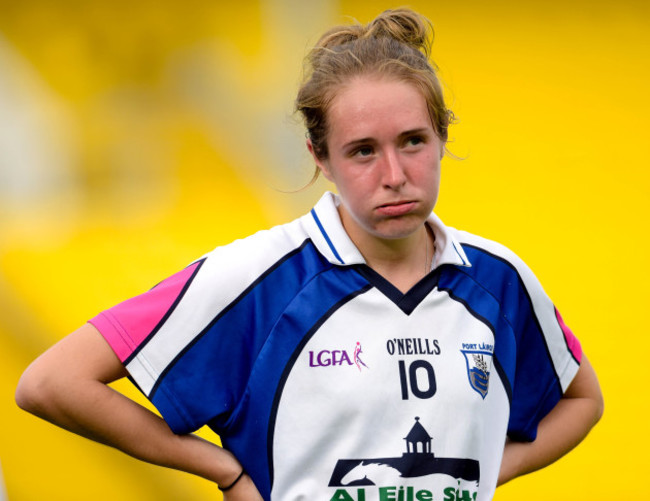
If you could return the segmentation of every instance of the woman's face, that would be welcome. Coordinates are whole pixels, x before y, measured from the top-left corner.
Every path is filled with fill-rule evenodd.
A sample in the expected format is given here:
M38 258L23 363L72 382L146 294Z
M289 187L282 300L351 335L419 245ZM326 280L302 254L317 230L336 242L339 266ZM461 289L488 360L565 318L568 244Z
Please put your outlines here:
M331 103L327 117L329 128L327 143L329 155L325 160L315 159L324 176L336 185L342 202L339 209L344 226L353 241L366 240L370 236L385 240L402 239L413 235L432 211L438 197L442 143L433 128L424 97L414 85L398 80L374 77L360 77L352 80L340 88Z

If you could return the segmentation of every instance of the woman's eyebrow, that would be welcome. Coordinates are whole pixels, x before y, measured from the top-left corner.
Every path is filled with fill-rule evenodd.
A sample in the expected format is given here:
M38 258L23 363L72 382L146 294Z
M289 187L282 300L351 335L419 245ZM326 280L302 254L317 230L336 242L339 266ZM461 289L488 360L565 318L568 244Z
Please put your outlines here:
M408 136L420 134L426 134L429 132L429 128L423 127L421 128L411 129L403 132L399 134L398 138L403 138Z
M342 148L344 149L348 149L352 147L361 145L372 144L376 142L376 140L371 137L364 137L366 138L355 139L343 144Z
M365 137L363 138L355 139L348 142L342 145L342 148L347 149L355 146L375 143L377 141L371 137ZM397 138L401 139L416 134L427 134L430 130L426 127L416 128L407 130L400 133Z

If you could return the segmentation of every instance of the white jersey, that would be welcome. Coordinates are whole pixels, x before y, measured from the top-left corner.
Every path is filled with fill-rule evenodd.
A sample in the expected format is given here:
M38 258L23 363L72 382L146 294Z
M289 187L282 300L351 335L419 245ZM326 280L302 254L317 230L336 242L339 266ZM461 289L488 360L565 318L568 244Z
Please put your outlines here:
M516 440L534 440L538 422L554 407L578 370L581 348L528 268L512 253L498 244L444 226L433 213L428 221L435 235L436 252L431 272L404 295L369 267L340 224L336 196L327 192L310 213L294 221L220 247L142 295L115 306L91 320L113 347L132 377L176 433L188 433L208 424L245 467L266 500L352 500L356 501L487 500L493 497L506 435Z

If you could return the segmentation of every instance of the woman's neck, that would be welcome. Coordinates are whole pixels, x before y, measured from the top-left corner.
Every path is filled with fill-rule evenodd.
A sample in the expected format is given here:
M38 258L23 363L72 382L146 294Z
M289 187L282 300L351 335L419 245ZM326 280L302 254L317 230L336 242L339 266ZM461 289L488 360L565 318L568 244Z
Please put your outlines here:
M406 238L393 240L381 239L368 234L356 239L351 235L353 241L363 256L369 266L402 292L405 293L429 273L435 249L433 233L425 222L421 228Z

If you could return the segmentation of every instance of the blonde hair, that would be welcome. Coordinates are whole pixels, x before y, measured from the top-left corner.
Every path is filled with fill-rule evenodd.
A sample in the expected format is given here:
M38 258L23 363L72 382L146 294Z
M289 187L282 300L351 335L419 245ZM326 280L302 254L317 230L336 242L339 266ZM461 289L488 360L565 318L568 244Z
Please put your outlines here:
M299 90L294 108L302 115L316 158L324 159L328 158L327 137L328 130L327 113L338 88L354 77L367 76L390 77L413 84L419 89L425 99L434 130L444 143L448 138L448 127L454 115L445 105L441 86L436 73L435 65L428 60L433 40L433 28L427 18L407 8L386 10L369 23L336 26L324 33L306 58L307 67L306 76Z

